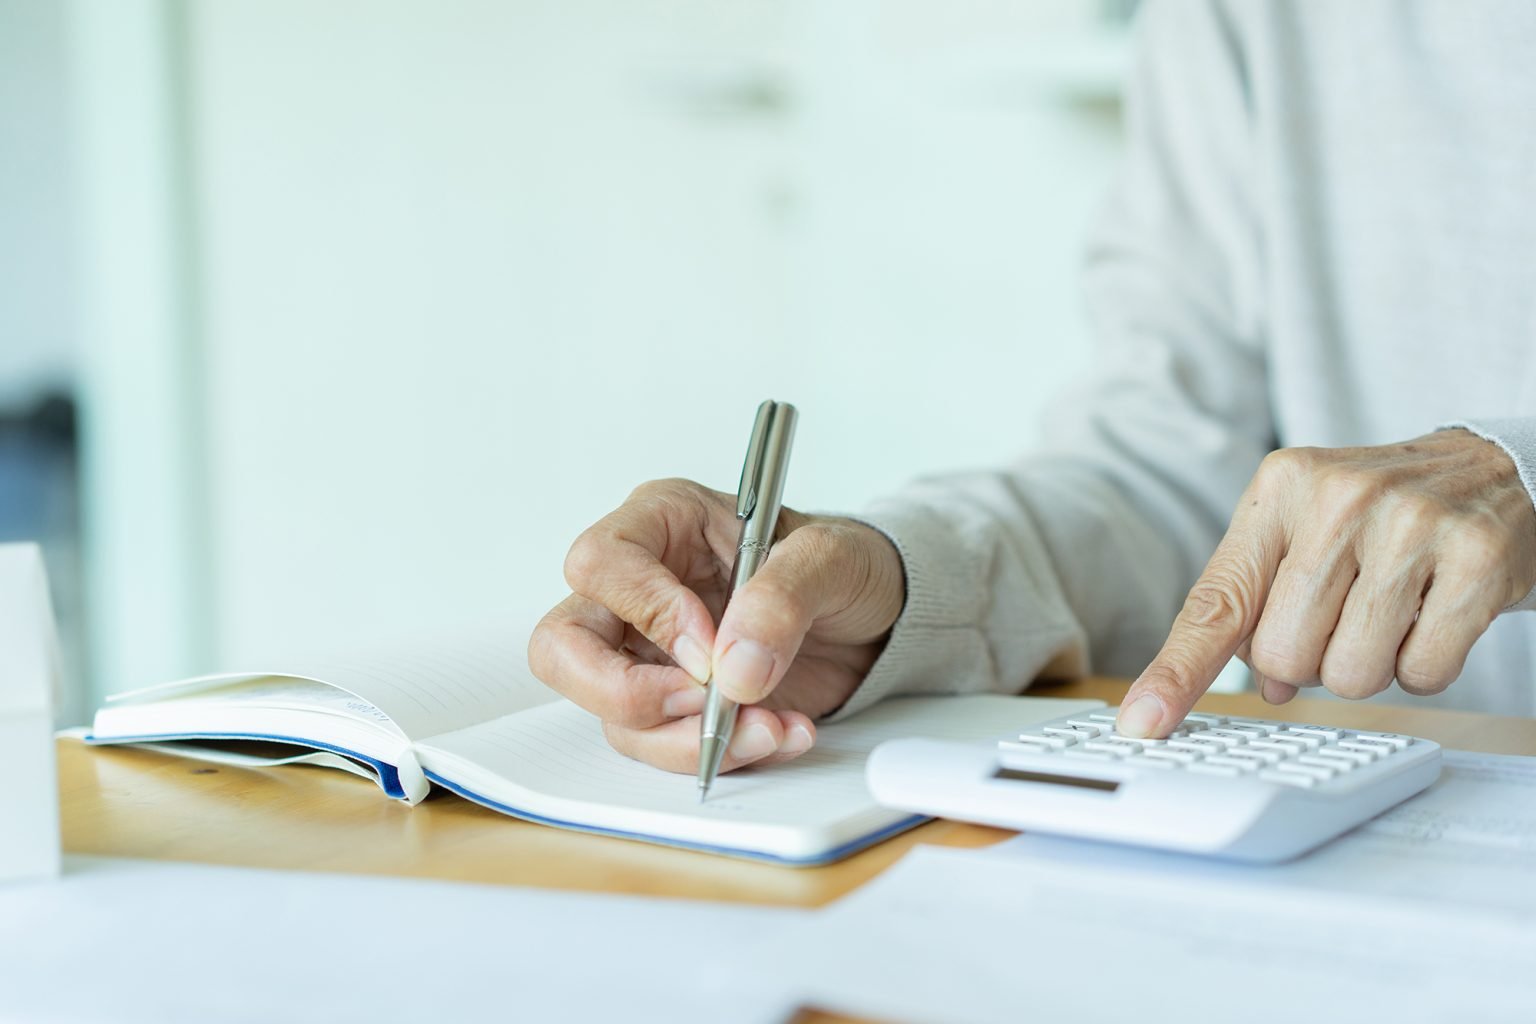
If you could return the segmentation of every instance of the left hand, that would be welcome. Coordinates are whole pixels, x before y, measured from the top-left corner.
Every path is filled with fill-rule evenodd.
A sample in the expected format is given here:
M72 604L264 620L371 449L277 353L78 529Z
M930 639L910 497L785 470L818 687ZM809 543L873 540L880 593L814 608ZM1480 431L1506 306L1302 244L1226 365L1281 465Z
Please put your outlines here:
M1127 736L1165 736L1183 718L1235 653L1250 665L1263 699L1278 705L1294 697L1300 687L1321 685L1343 698L1362 699L1386 690L1395 677L1403 691L1420 695L1440 693L1458 677L1471 647L1504 608L1524 597L1536 582L1536 512L1512 461L1499 447L1464 430L1447 430L1401 444L1349 449L1284 449L1268 455L1246 491L1225 536L1179 613L1163 648L1127 693L1116 727Z

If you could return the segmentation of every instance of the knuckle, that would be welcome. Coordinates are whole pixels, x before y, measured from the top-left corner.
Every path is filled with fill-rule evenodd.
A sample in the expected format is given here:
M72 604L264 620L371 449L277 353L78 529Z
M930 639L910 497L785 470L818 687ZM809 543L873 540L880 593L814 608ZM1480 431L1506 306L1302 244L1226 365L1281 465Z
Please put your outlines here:
M1186 625L1203 630L1211 630L1246 621L1253 600L1249 587L1240 574L1218 569L1210 572L1189 591L1180 614Z
M1446 540L1445 557L1459 566L1462 572L1479 577L1493 576L1507 571L1511 558L1511 542L1507 532L1486 520L1474 519L1456 524L1456 529Z
M1321 449L1292 447L1273 450L1263 458L1253 479L1254 488L1262 492L1286 492L1319 471L1322 461Z
M527 649L527 656L530 669L536 677L547 684L551 682L555 660L553 646L555 642L554 636L555 628L551 620L552 612L543 617L530 636Z
M1444 504L1428 494L1412 490L1383 490L1378 499L1381 510L1391 521L1422 528L1437 526L1447 514Z
M1391 685L1391 674L1374 671L1368 666L1352 660L1342 660L1337 663L1324 662L1320 675L1323 686L1338 697L1351 700L1364 700L1381 692Z
M1388 484L1375 473L1353 467L1334 466L1317 473L1314 486L1320 509L1338 519L1348 520L1361 515L1381 502L1388 494Z
M647 481L634 489L624 503L624 508L636 508L657 512L668 518L678 515L689 517L695 515L706 516L713 510L734 505L734 496L715 491L687 478L675 477Z
M1438 666L1412 658L1405 658L1399 661L1396 672L1396 678L1401 689L1416 696L1429 696L1444 692L1459 674L1459 667Z
M576 592L585 593L600 571L605 555L606 544L599 532L599 526L589 528L576 538L566 556L563 566L563 571L567 584Z
M682 614L680 595L662 593L656 583L642 585L631 608L625 616L636 629L647 638L665 649L669 649Z
M1292 685L1301 685L1318 680L1320 658L1316 652L1303 651L1297 645L1278 640L1262 632L1255 640L1251 653L1250 666L1267 678Z
M1299 447L1288 447L1274 450L1265 455L1260 464L1259 475L1264 477L1290 480L1300 473L1308 472L1315 464L1315 451L1309 448Z
M672 499L702 490L701 486L684 478L661 478L644 482L634 488L626 500L626 504Z

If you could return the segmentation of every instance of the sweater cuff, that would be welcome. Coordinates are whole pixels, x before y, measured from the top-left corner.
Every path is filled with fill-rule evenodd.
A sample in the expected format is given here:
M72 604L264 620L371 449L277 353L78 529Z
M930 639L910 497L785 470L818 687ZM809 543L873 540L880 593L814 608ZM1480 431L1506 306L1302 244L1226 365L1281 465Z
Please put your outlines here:
M1522 417L1456 421L1441 425L1437 430L1464 429L1498 446L1514 461L1522 484L1536 507L1536 418ZM1532 591L1504 611L1536 610L1536 586Z
M976 690L975 677L983 674L990 655L980 628L982 593L957 583L976 580L980 574L967 566L977 555L955 535L953 526L932 510L917 506L901 506L850 517L883 533L899 551L905 574L905 602L883 651L854 693L828 720L837 721L855 714L887 697L902 694L952 694Z

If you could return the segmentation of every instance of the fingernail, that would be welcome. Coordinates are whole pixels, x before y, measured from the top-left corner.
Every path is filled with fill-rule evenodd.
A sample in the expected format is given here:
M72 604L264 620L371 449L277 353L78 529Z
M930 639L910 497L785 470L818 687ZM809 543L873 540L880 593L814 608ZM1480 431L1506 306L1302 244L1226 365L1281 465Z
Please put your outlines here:
M700 687L692 687L671 693L664 699L662 707L663 714L671 718L681 718L702 713L706 699L706 691Z
M759 759L774 752L777 746L771 731L763 724L753 723L737 734L730 743L729 752L738 761L750 761Z
M1120 710L1116 723L1116 731L1122 735L1131 738L1145 738L1150 736L1162 721L1164 710L1161 700L1154 694L1148 693L1142 695L1129 705Z
M673 658L691 677L701 684L708 683L711 669L710 658L704 647L690 636L682 635L674 642Z
M738 640L729 647L715 668L715 682L737 698L752 701L761 697L767 689L774 662L771 653L760 645L750 640Z
M793 726L787 731L785 739L779 748L779 752L788 755L797 755L809 750L814 744L813 736L805 726L797 724Z

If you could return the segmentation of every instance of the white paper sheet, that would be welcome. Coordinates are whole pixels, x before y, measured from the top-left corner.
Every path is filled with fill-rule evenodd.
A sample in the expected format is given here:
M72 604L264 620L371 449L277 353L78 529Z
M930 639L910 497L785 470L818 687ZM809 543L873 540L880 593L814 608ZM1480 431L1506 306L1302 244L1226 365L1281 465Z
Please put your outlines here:
M977 852L918 847L892 869L818 918L813 945L795 947L779 967L802 981L814 1004L880 1019L975 1024L1024 1021L1287 1022L1312 1019L1411 1022L1529 1021L1536 1006L1536 931L1495 915L1305 891L1284 894L1218 879L1173 875L1152 881L1139 874L981 855Z
M775 1022L787 1019L794 1003L777 976L730 957L733 937L765 943L806 916L802 911L410 880L266 871L91 858L68 858L63 879L0 887L0 1019L49 1022L325 1022L540 1021Z
M0 881L57 874L60 852L52 710L59 682L58 644L43 561L38 547L32 544L0 544L0 749L5 759L8 780L0 788Z
M1369 894L1391 899L1442 905L1453 911L1471 907L1536 925L1536 758L1446 751L1442 776L1431 788L1356 830L1295 861L1275 866L1233 864L1143 849L1027 834L986 850L984 855L1014 859L1026 865L1049 863L1099 867L1103 870L1193 881L1219 880L1278 890L1307 890L1352 895Z
M650 767L615 752L604 737L599 719L564 700L426 741L416 747L423 766L483 796L554 819L727 849L762 852L792 859L814 858L840 845L878 832L913 816L878 807L865 783L865 765L874 746L888 739L917 735L941 739L988 742L1011 729L1102 706L1098 701L984 695L958 697L907 697L888 700L843 722L822 726L813 750L785 764L735 771L718 779L708 801L700 804L694 778Z

